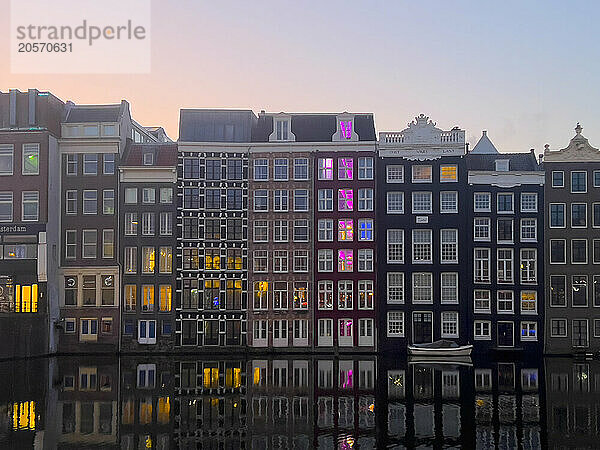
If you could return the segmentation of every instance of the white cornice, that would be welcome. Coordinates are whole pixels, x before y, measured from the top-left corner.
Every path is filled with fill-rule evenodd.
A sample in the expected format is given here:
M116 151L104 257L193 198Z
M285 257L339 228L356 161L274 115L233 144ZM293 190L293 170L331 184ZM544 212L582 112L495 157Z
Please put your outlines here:
M169 167L120 167L120 182L133 182L137 183L142 182L171 183L177 183L177 172L175 168Z
M508 188L523 185L544 185L545 181L545 173L542 171L513 171L507 172L485 171L468 171L468 184L488 185Z

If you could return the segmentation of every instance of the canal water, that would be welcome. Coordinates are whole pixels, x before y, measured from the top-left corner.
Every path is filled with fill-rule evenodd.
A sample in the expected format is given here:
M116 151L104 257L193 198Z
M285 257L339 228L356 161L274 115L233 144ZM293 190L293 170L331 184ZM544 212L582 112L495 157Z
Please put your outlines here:
M31 449L241 449L291 449L514 448L600 448L600 361L555 358L494 361L463 360L447 362L415 361L408 358L389 359L367 355L350 357L302 356L253 357L228 355L188 357L62 357L0 362L0 448Z

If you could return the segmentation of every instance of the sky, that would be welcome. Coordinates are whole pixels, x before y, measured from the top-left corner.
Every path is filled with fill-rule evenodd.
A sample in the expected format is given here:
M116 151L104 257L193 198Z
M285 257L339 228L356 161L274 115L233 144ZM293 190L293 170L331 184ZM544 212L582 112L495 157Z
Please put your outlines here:
M580 122L592 146L600 147L600 39L597 22L600 12L600 2L532 1L364 1L347 0L303 1L152 0L152 68L149 74L114 75L12 74L6 56L0 60L0 90L37 88L78 103L115 103L127 98L134 118L145 126L164 126L171 138L177 139L179 108L238 108L276 112L374 112L377 131L400 131L420 112L430 117L442 130L458 126L466 131L468 141L474 145L484 129L500 151L541 151L547 142L553 150L565 147L574 134L575 123ZM8 55L8 33L0 31L0 55ZM8 13L0 15L0 30L8 29ZM9 0L0 0L0 10L7 11Z

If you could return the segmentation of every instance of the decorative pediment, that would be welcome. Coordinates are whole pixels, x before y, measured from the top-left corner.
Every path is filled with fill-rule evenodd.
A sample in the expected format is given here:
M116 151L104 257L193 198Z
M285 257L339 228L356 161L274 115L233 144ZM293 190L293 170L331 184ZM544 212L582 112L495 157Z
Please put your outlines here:
M584 162L588 161L592 162L596 162L600 161L600 150L590 145L587 138L586 138L581 134L582 128L578 122L575 129L576 135L571 140L567 147L557 151L550 151L547 145L544 152L544 161L551 162Z
M409 123L407 128L398 132L381 132L379 141L380 146L391 147L411 147L415 145L422 146L449 147L464 147L465 141L465 132L457 127L448 131L444 131L436 127L436 123L423 114L419 114L413 121Z
M439 143L442 130L436 127L436 123L423 114L419 114L412 122L408 123L408 127L402 132L404 136L404 143L410 144L413 143Z

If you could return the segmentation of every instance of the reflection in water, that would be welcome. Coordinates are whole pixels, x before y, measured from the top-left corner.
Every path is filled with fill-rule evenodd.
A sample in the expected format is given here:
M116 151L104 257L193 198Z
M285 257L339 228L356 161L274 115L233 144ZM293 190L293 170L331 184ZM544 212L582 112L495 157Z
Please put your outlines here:
M282 356L246 358L149 358L65 357L0 363L0 448L81 448L148 449L263 449L487 448L596 448L600 427L600 362L553 358L537 361L463 361L452 364L416 362L363 356L351 358Z

